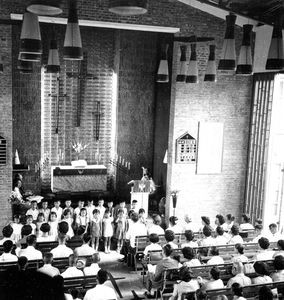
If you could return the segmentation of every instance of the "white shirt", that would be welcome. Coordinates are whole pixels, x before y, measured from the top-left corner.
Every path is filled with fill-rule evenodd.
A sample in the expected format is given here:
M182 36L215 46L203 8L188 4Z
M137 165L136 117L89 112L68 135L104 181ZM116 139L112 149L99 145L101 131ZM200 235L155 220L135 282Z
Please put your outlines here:
M190 241L190 242L185 243L181 245L181 248L190 247L190 248L194 248L198 247L198 246L197 242Z
M61 275L63 278L78 277L84 276L84 273L80 270L78 269L74 266L70 267L69 267L62 273L61 274Z
M239 274L238 274L233 277L228 281L227 286L229 288L231 287L233 283L239 283L242 287L245 286L251 285L251 279L248 277L244 275L246 274L241 273Z
M202 247L208 247L217 245L215 243L215 239L213 237L209 236L210 237L207 237L201 240L200 245Z
M100 211L100 214L101 220L104 216L105 212L105 207L103 206L98 206L94 208L97 209Z
M19 250L18 257L22 256L26 256L28 260L38 260L42 259L42 253L38 250L36 249L32 246L28 246L27 248Z
M206 290L217 289L219 289L224 288L224 284L222 280L220 279L216 280L214 280L206 282L205 287Z
M51 277L53 277L57 275L60 275L60 272L58 268L54 267L50 264L44 264L41 268L37 269L39 270L37 271L45 274Z
M271 283L273 282L271 277L266 275L262 276L260 276L253 278L252 279L252 284L260 284Z
M213 256L212 258L208 260L207 265L213 265L224 264L224 261L222 257L218 256Z
M114 289L103 284L102 285L98 284L95 288L89 289L86 293L84 300L117 300L117 297L115 292Z
M235 255L232 259L232 262L242 261L240 262L244 263L248 262L248 257L243 254L237 254L239 255Z
M95 206L93 205L89 206L87 206L85 207L87 211L87 213L89 220L92 220L93 216L93 211L95 208Z
M269 231L265 236L269 241L270 243L274 242L278 242L278 240L284 239L284 237L281 233L277 232L274 234L273 234Z
M84 270L84 272L85 276L89 276L94 275L95 277L100 269L99 265L96 263L92 263L89 267L85 267Z
M68 257L72 254L73 254L73 250L65 245L58 245L58 246L50 251L53 255L53 258Z
M74 215L77 216L79 215L81 210L83 207L79 208L81 207L76 207L74 210Z
M176 244L172 241L170 242L166 243L170 245L172 249L178 249L178 245Z
M219 234L215 239L216 246L222 245L226 245L228 241L228 239L223 235L220 236Z
M176 224L177 225L172 226L167 228L166 230L170 230L174 232L175 234L179 234L183 232L183 228L180 226Z
M174 300L177 296L177 300L181 300L182 299L181 297L183 293L186 293L193 292L199 289L199 283L197 282L198 281L193 279L188 282L186 282L182 281L177 284L174 284L174 288L172 298L171 296L170 300Z
M74 253L78 256L86 256L94 254L96 252L94 248L91 247L87 244L83 244L82 246L78 247L74 250Z
M56 241L56 240L55 236L49 235L47 236L41 236L37 238L37 242L49 242Z
M32 215L33 217L33 221L36 221L39 213L38 209L33 209L29 208L31 209L27 210L26 215Z
M255 258L255 260L260 261L265 260L269 260L273 259L274 251L270 250L262 250L258 253L256 253Z
M17 256L10 253L3 253L0 257L0 262L16 262L18 261L18 257Z
M242 244L244 243L242 237L239 235L234 235L236 236L232 236L230 240L229 239L228 244L235 244L239 243Z
M130 246L133 248L135 248L135 242L136 236L142 236L147 235L147 230L145 225L139 222L135 222L137 223L133 223L129 228L129 229L126 234L126 239L129 239L130 241Z
M184 262L184 265L188 267L192 267L201 266L201 262L197 259L196 258L192 259L189 261Z
M164 230L161 226L154 224L152 226L148 228L148 235L153 234L153 233L159 235L164 235Z
M148 251L162 250L162 248L159 244L155 243L151 243L151 244L146 246L143 253L144 253L145 257L146 256L148 255Z
M240 229L241 231L252 230L254 229L254 226L250 223L244 223L240 224Z
M54 206L51 210L51 212L55 212L57 216L57 221L60 221L62 216L63 210L60 206L58 209L55 207Z

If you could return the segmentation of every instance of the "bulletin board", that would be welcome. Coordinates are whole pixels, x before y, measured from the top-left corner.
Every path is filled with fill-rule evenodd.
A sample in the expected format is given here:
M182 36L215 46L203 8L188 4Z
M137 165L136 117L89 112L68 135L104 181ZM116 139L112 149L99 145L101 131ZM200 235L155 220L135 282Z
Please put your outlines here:
M183 164L195 163L196 161L196 139L191 136L188 132L186 132L176 140L176 163Z
M196 174L217 174L222 172L223 145L223 123L213 122L199 122L198 131L198 144L197 165Z

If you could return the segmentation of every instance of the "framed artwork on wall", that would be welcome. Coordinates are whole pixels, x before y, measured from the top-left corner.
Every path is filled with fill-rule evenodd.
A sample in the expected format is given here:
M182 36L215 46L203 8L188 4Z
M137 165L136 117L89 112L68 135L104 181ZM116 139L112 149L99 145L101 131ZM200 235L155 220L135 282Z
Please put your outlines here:
M176 140L176 163L179 164L184 164L195 163L196 161L196 139L191 136L188 132L186 132Z

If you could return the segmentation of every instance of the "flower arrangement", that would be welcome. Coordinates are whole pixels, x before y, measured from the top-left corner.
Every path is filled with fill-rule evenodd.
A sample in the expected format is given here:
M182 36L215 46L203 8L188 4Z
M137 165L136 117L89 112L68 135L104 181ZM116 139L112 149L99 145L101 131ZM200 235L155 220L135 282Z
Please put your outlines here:
M23 200L18 198L18 194L15 192L13 190L8 198L8 202L11 204L20 204L24 202Z
M90 144L84 144L83 142L79 141L73 141L71 144L72 148L75 152L77 156L77 159L79 159L79 154L86 149L89 145Z

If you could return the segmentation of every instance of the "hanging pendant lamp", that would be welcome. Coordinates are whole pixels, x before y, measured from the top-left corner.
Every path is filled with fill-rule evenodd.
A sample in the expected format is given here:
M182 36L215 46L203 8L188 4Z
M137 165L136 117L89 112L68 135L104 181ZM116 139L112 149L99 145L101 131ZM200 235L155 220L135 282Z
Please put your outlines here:
M33 65L31 61L27 61L21 60L21 54L19 54L18 58L18 62L17 69L21 72L19 73L29 74L33 72Z
M52 16L58 15L62 13L61 4L62 6L62 0L33 0L35 1L31 1L30 5L27 8L28 11L35 14L39 15L43 15Z
M37 54L25 53L19 53L19 59L23 61L39 62L41 61L41 54Z
M209 56L206 70L204 78L204 81L216 82L216 67L215 52L216 46L214 45L210 45L209 48Z
M63 58L66 60L82 60L83 58L82 44L80 30L79 26L78 19L76 4L76 0L70 0L70 5L69 10L68 21L65 36L63 54Z
M236 66L236 56L235 45L234 28L236 20L236 15L231 14L226 16L226 29L221 56L218 67L219 70L235 70Z
M242 43L239 56L238 63L236 71L236 74L241 75L251 75L252 73L252 55L251 40L253 25L247 24L243 26L243 36Z
M186 80L187 68L186 54L187 50L187 46L183 46L185 45L181 46L180 47L181 52L180 63L180 70L178 75L177 76L176 81L179 82L184 82Z
M48 57L48 61L46 71L48 73L59 73L60 71L59 52L58 53L57 42L55 38L51 40L50 45L49 53Z
M282 70L284 67L284 57L283 42L282 29L283 17L281 14L276 21L276 22L273 28L272 37L267 59L266 64L266 69L269 70Z
M41 36L38 18L38 16L34 14L29 12L25 12L23 18L20 40L20 53L41 54L42 54L42 49Z
M161 58L158 69L156 81L157 82L161 83L165 83L169 82L169 70L167 56L168 49L169 45L168 44L164 44L161 48Z
M197 83L198 81L198 74L197 59L196 48L196 44L194 43L192 44L191 45L191 53L190 58L187 75L186 78L186 83Z
M109 0L109 11L116 14L124 16L128 16L145 14L147 11L147 0Z

